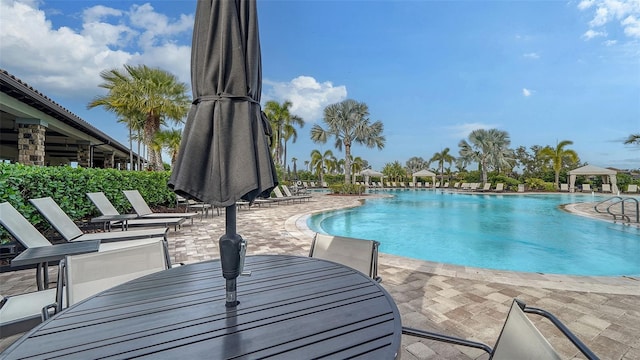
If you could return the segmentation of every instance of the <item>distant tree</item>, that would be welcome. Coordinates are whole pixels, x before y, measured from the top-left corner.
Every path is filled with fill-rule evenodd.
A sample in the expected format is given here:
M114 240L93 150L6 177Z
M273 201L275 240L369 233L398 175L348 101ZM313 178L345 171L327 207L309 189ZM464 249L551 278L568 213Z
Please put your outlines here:
M624 142L624 144L635 144L640 145L640 134L631 134Z
M360 172L364 169L363 165L364 165L363 159L360 157L355 157L350 161L351 165L351 172L352 174L356 174Z
M396 162L385 164L384 168L383 168L382 172L385 176L394 181L403 179L406 175L406 170L404 169L399 161L394 161Z
M463 139L459 143L460 148L459 152L464 164L468 164L472 162L477 162L482 173L482 182L486 184L488 171L491 168L499 169L509 163L509 161L513 161L512 151L509 150L510 140L507 132L496 129L478 129L471 132L468 138L469 142Z
M181 130L177 129L173 129L169 130L161 130L156 133L155 141L160 145L161 149L165 149L169 154L171 158L171 169L175 164L176 159L177 161L177 156L180 146L182 135Z
M275 139L271 144L274 157L278 162L280 164L286 164L286 155L287 143L289 139L293 139L293 144L297 139L297 132L295 127L297 124L301 129L304 125L304 120L299 116L291 114L290 109L292 105L291 101L285 101L281 104L274 100L266 102L264 111L271 124Z
M436 162L438 165L438 171L440 175L441 180L442 179L444 175L444 166L445 162L451 164L455 161L455 157L453 157L450 153L449 154L450 150L449 148L445 148L440 152L436 152L429 161L430 162Z
M412 174L421 170L426 169L430 166L430 162L425 161L422 157L412 157L408 160L405 162L407 173L408 173Z
M97 96L88 104L88 108L101 106L108 111L113 112L123 119L138 119L143 116L144 139L149 151L149 160L151 168L160 172L164 169L160 152L152 145L155 135L168 120L178 123L182 122L188 111L190 103L187 93L187 86L178 80L172 73L156 68L151 68L144 65L135 66L124 65L125 72L118 69L114 69L101 72L100 75L104 82L98 86L109 90L106 95Z
M370 124L368 107L365 103L361 103L354 100L349 99L342 102L330 105L325 108L323 120L327 127L326 130L316 123L311 130L311 139L316 143L326 143L327 139L332 136L335 138L335 147L341 151L344 145L345 151L345 183L351 183L351 167L350 162L351 148L354 143L359 143L371 148L375 147L382 149L385 143L385 137L382 135L383 131L383 123L379 121Z
M332 159L335 159L331 150L326 150L323 154L318 150L312 150L310 155L311 159L310 164L312 170L316 175L321 183L324 181L324 174L326 169L331 166Z
M575 151L570 149L565 149L566 146L574 144L573 142L568 140L564 140L557 143L556 147L547 146L540 151L541 158L551 163L555 174L555 185L556 189L559 189L559 176L564 164L569 163L575 163L579 161L579 157Z

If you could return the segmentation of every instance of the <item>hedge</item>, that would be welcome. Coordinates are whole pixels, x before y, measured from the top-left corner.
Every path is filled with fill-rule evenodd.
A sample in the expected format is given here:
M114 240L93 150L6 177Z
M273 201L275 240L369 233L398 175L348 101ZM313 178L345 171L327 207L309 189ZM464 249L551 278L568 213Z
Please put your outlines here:
M175 195L167 186L170 172L125 171L113 169L75 168L67 166L54 166L46 167L17 164L0 163L0 202L9 202L33 224L40 229L48 229L49 225L28 201L30 198L52 197L60 206L75 222L95 215L99 215L97 210L85 194L89 192L103 192L121 213L132 212L130 204L127 200L122 191L136 189L140 192L150 206L176 206ZM0 227L0 237L5 243L8 234L4 229Z

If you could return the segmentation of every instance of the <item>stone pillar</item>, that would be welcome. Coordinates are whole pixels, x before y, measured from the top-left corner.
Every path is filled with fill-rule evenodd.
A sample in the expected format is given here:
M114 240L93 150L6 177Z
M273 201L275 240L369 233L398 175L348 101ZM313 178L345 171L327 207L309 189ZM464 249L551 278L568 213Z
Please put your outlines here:
M87 141L78 141L77 159L78 165L78 166L86 168L90 167L90 143Z
M104 155L105 158L104 163L104 167L105 169L109 169L114 168L115 164L114 160L115 156L115 153L113 152L105 152Z
M18 162L22 164L44 166L45 164L45 135L48 124L44 121L39 119L19 118L15 120L18 127Z

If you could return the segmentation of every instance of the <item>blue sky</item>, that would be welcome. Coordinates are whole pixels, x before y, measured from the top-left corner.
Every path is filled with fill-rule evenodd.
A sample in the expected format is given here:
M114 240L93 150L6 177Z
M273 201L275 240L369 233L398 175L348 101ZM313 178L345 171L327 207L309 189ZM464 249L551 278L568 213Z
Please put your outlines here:
M413 155L427 159L447 146L457 156L459 141L476 128L496 128L509 132L513 146L555 145L557 141L571 140L582 161L599 166L640 169L640 146L623 145L623 140L632 133L640 133L640 0L524 1L292 1L258 0L263 66L263 100L293 101L292 112L304 118L306 126L298 131L298 142L288 144L288 159L308 160L311 149L332 150L339 159L344 155L333 148L333 140L321 146L308 140L312 123L322 123L322 111L327 105L351 98L368 104L372 121L379 120L385 124L386 147L381 151L356 145L353 154L369 161L374 170L396 160L403 164ZM126 126L116 122L115 116L98 109L86 110L86 103L101 93L99 72L127 64L144 64L169 70L188 85L191 41L195 0L133 1L74 1L0 0L0 66L121 142L128 144Z

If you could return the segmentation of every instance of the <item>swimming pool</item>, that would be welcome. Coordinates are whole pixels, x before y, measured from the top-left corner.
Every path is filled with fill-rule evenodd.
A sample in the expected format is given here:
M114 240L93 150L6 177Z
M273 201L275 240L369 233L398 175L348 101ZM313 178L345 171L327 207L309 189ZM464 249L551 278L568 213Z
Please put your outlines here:
M502 270L545 273L607 276L640 274L640 229L586 218L567 213L559 208L559 204L593 201L581 194L525 195L500 195L445 193L438 191L390 191L392 198L367 199L364 205L356 208L327 212L311 216L307 223L312 230L337 235L377 240L381 242L380 252L418 259L459 265Z

